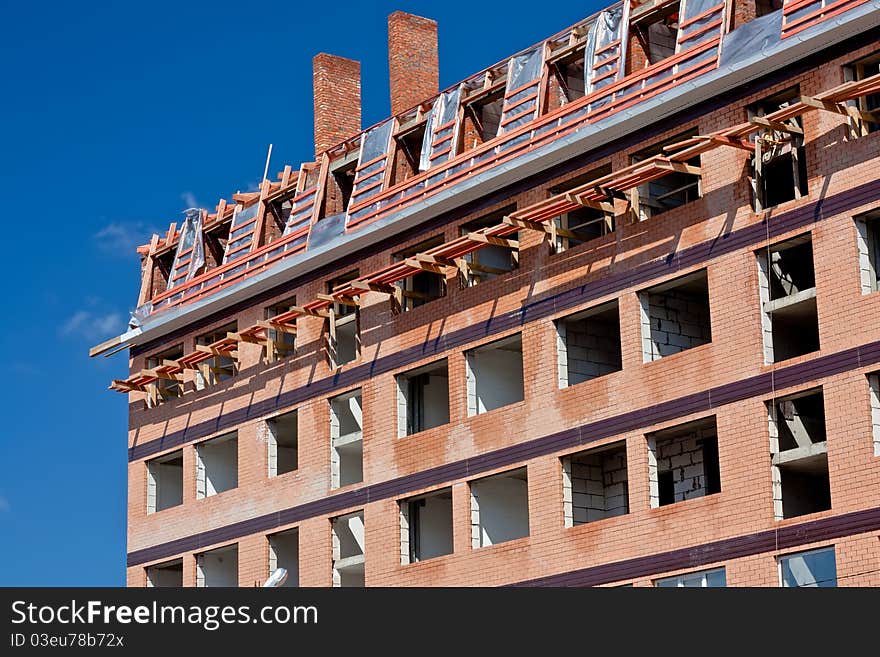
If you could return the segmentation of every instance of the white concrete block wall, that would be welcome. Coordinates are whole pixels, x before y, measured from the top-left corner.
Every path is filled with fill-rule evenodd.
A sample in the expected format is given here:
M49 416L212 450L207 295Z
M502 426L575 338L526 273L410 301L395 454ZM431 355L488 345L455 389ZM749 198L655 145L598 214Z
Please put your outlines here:
M703 462L703 452L698 440L703 437L702 432L698 431L685 436L657 441L657 456L658 472L673 471L674 493L674 501L677 502L704 496L706 483Z
M672 472L674 490L673 503L706 496L706 483L702 440L716 437L715 429L697 428L690 432L673 437L659 438L652 436L648 438L649 489L651 508L660 507L659 481L661 473Z
M769 261L766 253L758 253L757 258L758 270L759 298L761 311L762 333L762 337L764 360L766 364L773 363L775 359L773 340L772 315L763 310L765 304L771 300Z
M579 319L561 319L557 323L559 376L560 388L566 387L620 370L621 366L621 353L619 325L616 321L609 320L606 313Z
M656 508L660 507L659 500L658 465L656 439L653 437L648 437L647 441L648 453L649 498L650 508Z
M402 501L399 505L401 557L401 564L405 565L410 563L410 530L409 505L409 501Z
M627 474L625 450L615 450L592 454L580 453L567 458L564 467L564 477L569 480L569 508L565 510L566 516L570 514L572 526L626 514L628 510Z
M648 362L711 342L711 334L709 310L705 297L683 291L673 289L659 293L645 292L640 294L642 309L643 350L644 361Z
M407 399L409 384L408 378L404 375L396 376L397 400L397 435L399 439L408 436L408 406Z
M874 452L874 456L880 456L880 373L876 373L869 376L869 389L872 420L872 429Z
M880 219L867 220L861 218L855 222L856 228L856 234L859 256L859 265L862 294L869 294L878 290L878 266L880 266L880 240L877 235Z

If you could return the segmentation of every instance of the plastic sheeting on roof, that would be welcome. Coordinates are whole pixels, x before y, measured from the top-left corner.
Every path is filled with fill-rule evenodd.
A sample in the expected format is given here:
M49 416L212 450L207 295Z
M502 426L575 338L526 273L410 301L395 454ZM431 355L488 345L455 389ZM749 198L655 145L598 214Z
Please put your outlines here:
M441 93L435 101L431 110L424 135L420 156L419 170L424 171L437 163L447 161L455 155L459 131L457 117L463 85L459 85L455 89Z
M188 209L186 213L186 218L182 227L180 237L167 287L168 290L183 282L191 280L199 269L205 264L202 224L202 209ZM186 271L185 276L181 275Z
M720 66L725 66L732 62L738 61L778 43L781 39L782 17L782 9L771 13L743 24L733 31L725 35L722 44L720 60Z
M237 205L231 222L229 236L224 253L222 264L226 264L229 260L248 251L254 240L256 219L260 205L259 201L246 208Z
M509 60L504 100L501 118L498 129L498 135L516 128L534 119L537 115L539 105L538 90L543 69L545 47L541 44L527 52L513 57Z
M622 78L624 73L625 41L621 38L623 27L628 21L629 3L618 6L601 12L588 31L585 47L585 94L589 94ZM609 96L591 104L591 108L600 106L610 101Z

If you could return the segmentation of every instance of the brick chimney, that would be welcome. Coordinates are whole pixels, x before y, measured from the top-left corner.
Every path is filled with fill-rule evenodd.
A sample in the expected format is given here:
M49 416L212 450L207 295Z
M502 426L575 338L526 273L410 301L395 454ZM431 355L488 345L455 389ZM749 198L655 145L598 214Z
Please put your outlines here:
M439 90L438 36L436 21L403 12L397 11L388 16L389 69L390 75L391 109L392 115L396 115L437 94Z
M314 128L314 136L316 157L331 147L361 132L361 93L360 62L324 53L320 53L313 58Z

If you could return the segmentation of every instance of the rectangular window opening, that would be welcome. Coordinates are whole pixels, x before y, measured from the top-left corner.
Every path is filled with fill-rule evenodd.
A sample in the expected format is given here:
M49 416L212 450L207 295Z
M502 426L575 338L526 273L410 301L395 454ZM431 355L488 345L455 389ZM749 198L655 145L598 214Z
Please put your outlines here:
M465 105L465 110L463 144L465 150L473 149L497 136L501 119L504 97L504 88L502 87L472 100Z
M778 558L781 587L837 587L837 575L835 550L832 546L827 548L802 552L784 556Z
M238 360L225 355L215 355L211 358L198 363L195 379L197 391L234 377L238 372ZM210 333L196 337L196 345L205 347L228 337L228 334L236 332L237 323L233 322L214 330Z
M269 477L272 477L295 471L298 467L298 411L293 411L277 416L266 421Z
M183 453L181 449L147 461L147 513L153 513L182 504L183 498Z
M655 581L655 586L662 588L696 588L719 587L726 587L726 573L724 568L719 568L710 570L696 572L660 579Z
M518 267L519 259L519 249L492 244L487 244L472 252L467 254L463 258L468 270L467 276L463 283L465 287L471 287L509 272ZM494 226L502 222L505 215L515 210L515 206L510 206L482 218L464 225L460 227L460 234L465 235L483 228ZM506 239L518 240L518 233L510 236Z
M630 31L630 47L632 64L628 72L632 72L638 68L663 61L675 54L679 17L679 3L675 2L644 14L633 21Z
M331 489L339 488L363 481L363 417L361 401L361 389L335 397L330 400L331 422Z
M176 588L183 588L183 566L182 559L175 559L176 560L150 566L146 568L147 582L147 587Z
M622 370L622 357L618 302L615 300L606 304L557 320L556 324L557 334L558 369L559 387L563 388L597 378L618 371Z
M237 488L238 484L238 440L237 431L202 442L195 446L197 473L196 479L197 491L196 499L201 499L222 493Z
M166 374L162 373L161 377L147 386L146 406L152 409L168 400L182 397L184 390L184 384L181 374ZM146 365L148 370L154 370L161 366L170 364L183 356L183 344L179 344L147 358Z
M747 111L748 120L761 128L751 139L757 146L751 162L752 182L755 212L760 212L785 202L807 196L807 166L804 145L803 123L801 117L797 116L783 121L770 121L764 117L799 101L799 89L795 87L779 93L748 106Z
M284 568L287 572L287 578L283 587L299 587L299 530L295 528L268 536L269 550L269 572L267 576L272 574L277 568Z
M866 117L849 117L849 139L855 139L875 132L880 131L880 91L848 102L850 106L872 116L874 120L870 120ZM880 52L877 52L844 67L844 74L847 81L860 81L880 73Z
M702 196L701 175L699 171L701 161L699 155L683 163L690 169L686 171L674 171L634 188L631 192L631 206L638 209L638 220L642 221L691 202ZM698 133L695 128L653 145L633 155L632 162L636 163L657 155L665 155L665 147L695 137Z
M423 267L423 271L417 273L404 279L396 284L399 290L401 311L405 312L410 311L433 300L446 296L446 277L444 268L418 259L417 255L442 244L443 236L436 236L393 255L394 262L411 262Z
M710 302L707 271L702 270L639 292L642 334L643 362L650 362L711 342Z
M277 358L283 358L293 354L295 352L296 336L295 332L290 332L278 329L267 329L267 338L270 343L271 351L269 361L272 362ZM296 305L296 297L294 296L274 304L265 308L264 316L268 321L292 310ZM285 324L295 324L295 319L289 320Z
M774 515L777 520L795 517L830 509L831 505L830 485L827 454L827 442L823 392L819 389L776 399L768 403L768 413L774 509Z
M337 368L343 365L357 360L360 356L361 347L359 322L360 318L360 312L354 301L350 303L336 302L329 307L329 317L325 323L328 351L330 368ZM358 271L356 270L327 283L326 289L328 294L346 283L358 278Z
M453 521L452 488L447 488L427 494L400 501L401 537L401 564L414 563L453 553Z
M628 514L629 509L627 462L625 441L562 457L563 477L563 498L565 527L571 527Z
M762 306L763 349L766 363L778 362L818 350L820 346L812 243L810 234L806 234L769 247L757 252L760 294Z
M196 555L197 587L238 587L238 567L239 563L238 544L233 544Z
M721 492L721 487L716 420L713 416L656 432L647 436L648 450L650 502L652 509Z
M522 401L524 395L522 337L520 333L515 335L471 350L466 353L467 404L468 416L478 415L494 409Z
M397 376L398 394L398 437L406 436L447 424L449 420L449 385L448 360L444 360L407 372Z
M472 481L470 484L471 506L472 547L477 548L496 544L529 536L528 483L526 467L516 470Z
M364 527L364 515L363 510L353 513L338 517L331 520L332 535L332 578L334 587L365 587L364 564L365 560Z

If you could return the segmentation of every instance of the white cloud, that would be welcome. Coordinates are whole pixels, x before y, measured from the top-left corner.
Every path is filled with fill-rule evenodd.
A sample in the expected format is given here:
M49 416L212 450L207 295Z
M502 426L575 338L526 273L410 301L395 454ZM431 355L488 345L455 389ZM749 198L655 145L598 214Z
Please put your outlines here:
M141 222L126 223L122 222L111 222L96 233L93 237L98 247L104 252L121 257L135 257L138 245L149 243L151 236L155 231Z
M198 202L198 201L193 193L189 191L187 191L181 194L181 198L184 202L186 209L193 208L197 208L201 207Z
M79 310L69 317L67 321L58 329L61 336L80 337L90 340L105 339L121 331L124 327L124 320L121 314L116 312L104 313L93 312L85 310Z
M0 496L0 512L9 511L11 507L9 501L5 498L6 497Z

